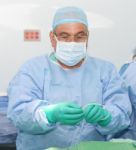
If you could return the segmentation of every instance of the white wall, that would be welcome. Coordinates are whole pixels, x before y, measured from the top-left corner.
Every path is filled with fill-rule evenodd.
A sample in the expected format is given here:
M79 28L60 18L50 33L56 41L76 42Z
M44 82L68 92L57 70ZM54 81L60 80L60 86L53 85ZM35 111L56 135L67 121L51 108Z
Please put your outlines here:
M39 55L44 54L51 51L51 47L48 35L51 28L51 24L54 12L57 8L65 6L78 6L86 10L88 17L90 25L90 33L89 48L88 50L91 55L94 56L106 59L114 63L118 68L125 62L131 59L131 53L132 49L136 46L136 21L135 17L136 11L136 0L74 0L36 0L0 0L0 92L6 91L9 82L13 76L19 68L22 63L31 57ZM23 33L25 29L39 29L41 32L41 42L24 42Z

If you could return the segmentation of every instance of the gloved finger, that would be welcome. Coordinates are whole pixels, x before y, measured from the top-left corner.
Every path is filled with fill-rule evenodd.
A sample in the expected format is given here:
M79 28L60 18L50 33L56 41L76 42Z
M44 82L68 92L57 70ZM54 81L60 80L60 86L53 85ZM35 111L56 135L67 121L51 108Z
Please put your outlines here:
M97 105L93 105L95 106L91 109L90 110L86 118L91 118L97 113L101 106Z
M60 110L66 114L79 114L83 113L83 110L80 108L74 108L70 107L66 106L68 107L64 107Z
M112 119L111 115L109 115L109 116L106 120L102 120L97 123L102 126L106 126L110 123Z
M78 104L74 103L70 102L72 103L68 103L67 106L69 107L81 109L81 108Z
M80 113L82 114L65 114L61 117L68 120L76 120L82 118L83 120L84 114L85 113Z
M68 125L74 125L80 122L82 119L78 119L74 120L65 120L61 121L61 124Z
M88 115L94 106L95 105L88 105L88 106L84 108L84 113L86 119Z
M99 121L103 118L103 113L102 115L103 110L101 109L99 109L93 117L89 118L87 118L87 122L88 121L94 123L95 123ZM90 120L91 121L89 121L89 120Z
M107 120L105 119L109 118L110 114L107 110L103 109L103 118L100 120Z

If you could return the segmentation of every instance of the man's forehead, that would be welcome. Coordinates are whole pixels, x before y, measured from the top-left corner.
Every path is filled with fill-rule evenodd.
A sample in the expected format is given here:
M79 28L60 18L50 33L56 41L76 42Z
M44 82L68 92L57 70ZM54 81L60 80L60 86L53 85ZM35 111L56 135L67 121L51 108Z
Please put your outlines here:
M87 32L88 31L86 26L84 24L80 23L68 23L59 25L55 28L55 32L58 33L63 33L61 32L68 33L74 33L83 32Z

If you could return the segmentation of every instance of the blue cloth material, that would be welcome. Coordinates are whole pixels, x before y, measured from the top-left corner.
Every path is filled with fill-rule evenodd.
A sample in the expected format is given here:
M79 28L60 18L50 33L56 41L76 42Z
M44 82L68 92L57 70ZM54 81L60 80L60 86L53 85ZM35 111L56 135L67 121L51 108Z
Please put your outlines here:
M126 138L124 139L128 138L131 139L136 140L136 62L131 62L133 63L130 63L126 70L123 72L122 77L126 83L127 87L128 87L129 95L130 100L132 104L132 109L131 122L129 128L126 129L121 132L120 132L113 137L116 138Z
M88 24L87 17L84 11L81 9L77 7L65 7L58 9L55 14L54 17L52 25L53 30L59 25L67 23L81 23L87 26L88 28Z
M80 142L81 141L88 141L92 140L96 141L103 141L106 139L106 135L110 134L115 133L127 127L130 122L129 117L131 113L131 105L128 96L127 89L124 84L119 75L116 71L115 67L110 63L99 59L87 56L83 64L79 68L66 70L61 67L55 63L47 56L39 56L28 61L23 65L10 83L8 90L9 99L8 116L14 123L20 131L17 138L17 146L18 150L36 150L43 149L51 147L66 147ZM37 115L38 110L49 105L55 104L61 102L73 102L79 105L84 108L87 104L94 103L100 104L112 114L112 120L110 124L106 127L102 127L96 124L92 125L84 120L78 124L73 126L66 125L56 124L43 123L43 119L38 118Z
M0 144L15 143L17 133L16 129L12 123L8 120L6 116L7 114L8 101L8 97L6 96L0 96Z
M124 64L121 68L120 67L119 74L122 76L128 67L130 63L128 63Z

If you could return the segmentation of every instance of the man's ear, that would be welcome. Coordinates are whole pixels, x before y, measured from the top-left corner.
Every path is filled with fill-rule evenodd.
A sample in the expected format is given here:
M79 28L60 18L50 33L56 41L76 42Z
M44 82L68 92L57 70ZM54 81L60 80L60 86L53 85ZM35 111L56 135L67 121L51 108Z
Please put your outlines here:
M50 31L50 34L49 34L52 47L55 49L56 49L56 42L53 31Z

